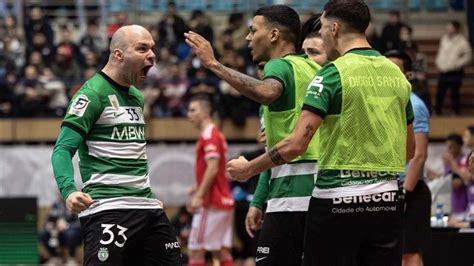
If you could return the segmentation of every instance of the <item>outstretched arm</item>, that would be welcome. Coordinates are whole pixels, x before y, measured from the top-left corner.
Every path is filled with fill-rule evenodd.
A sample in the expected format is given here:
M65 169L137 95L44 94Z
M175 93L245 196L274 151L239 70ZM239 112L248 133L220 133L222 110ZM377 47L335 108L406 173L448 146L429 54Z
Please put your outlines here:
M200 35L191 31L185 34L185 41L193 50L203 65L214 73L219 77L227 82L242 94L247 97L261 104L268 105L278 98L281 94L283 90L283 86L279 81L270 78L263 81L247 75L227 67L222 64L215 58L211 44Z

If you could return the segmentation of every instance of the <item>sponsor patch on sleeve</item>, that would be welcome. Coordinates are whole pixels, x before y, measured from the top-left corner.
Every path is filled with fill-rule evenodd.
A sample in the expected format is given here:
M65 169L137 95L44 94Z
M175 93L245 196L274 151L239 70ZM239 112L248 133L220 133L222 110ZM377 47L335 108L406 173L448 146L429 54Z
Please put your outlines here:
M82 94L78 96L77 96L72 103L69 112L69 114L72 114L81 117L83 116L87 107L90 102L90 101L86 95Z

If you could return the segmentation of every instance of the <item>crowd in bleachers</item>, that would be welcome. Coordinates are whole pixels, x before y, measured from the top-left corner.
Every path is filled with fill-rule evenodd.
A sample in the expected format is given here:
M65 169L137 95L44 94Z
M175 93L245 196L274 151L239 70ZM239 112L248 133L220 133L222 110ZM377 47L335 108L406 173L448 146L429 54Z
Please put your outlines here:
M0 90L0 117L59 117L63 116L69 100L81 84L97 72L108 61L108 41L114 32L121 26L129 23L126 13L116 13L113 22L106 27L107 31L100 31L101 26L94 20L89 21L85 30L74 40L72 29L65 24L58 26L56 32L43 14L41 8L33 7L28 11L23 30L18 31L14 16L6 16L2 18L0 48L0 77L2 90ZM221 35L217 39L209 18L203 11L197 10L193 11L189 20L183 19L172 2L163 18L154 25L148 25L155 39L157 60L155 65L149 72L146 82L141 88L146 97L146 116L151 117L185 117L187 98L196 93L209 93L217 104L217 109L220 117L232 118L236 125L244 125L246 115L257 115L258 106L240 95L230 86L209 73L190 52L189 48L184 42L184 31L192 30L202 35L214 45L216 53L225 65L246 73L255 74L254 66L250 59L245 37L248 30L245 18L243 13L234 13L229 15L228 24Z
M121 26L129 23L127 13L117 12L108 25L103 25L97 20L91 19L79 34L78 29L69 27L67 21L58 21L53 25L45 16L40 7L31 7L25 12L24 25L18 28L15 16L7 14L1 18L0 31L0 117L60 117L64 114L68 101L81 84L99 70L108 60L108 41L112 34ZM244 13L230 13L223 31L217 33L209 15L200 10L196 10L190 13L189 19L184 18L178 11L174 3L170 2L162 18L155 23L147 26L153 34L156 44L157 63L149 72L146 82L141 88L146 97L146 108L145 112L148 117L181 117L185 115L187 99L193 94L200 92L211 94L216 103L219 118L231 118L236 125L244 125L246 116L257 114L258 106L241 95L228 84L222 81L201 66L199 60L194 57L185 43L183 33L192 30L202 35L213 44L217 56L225 65L251 75L255 75L255 67L251 61L245 38L248 32L247 18ZM373 24L366 30L371 44L382 52L393 49L401 49L411 55L414 62L412 81L414 89L431 108L430 97L425 74L426 62L425 57L420 53L414 40L412 28L400 20L400 13L393 11L379 36L376 32ZM453 77L448 73L441 82L441 89L437 99L436 111L441 114L444 95L447 90L451 89L454 96L451 104L455 113L459 113L459 89L457 84L446 84L446 76ZM454 71L460 71L471 60L470 47L463 44L462 48L463 60ZM460 33L459 23L455 22L453 27ZM458 42L467 43L466 39L460 35ZM456 82L462 82L462 76L458 76Z

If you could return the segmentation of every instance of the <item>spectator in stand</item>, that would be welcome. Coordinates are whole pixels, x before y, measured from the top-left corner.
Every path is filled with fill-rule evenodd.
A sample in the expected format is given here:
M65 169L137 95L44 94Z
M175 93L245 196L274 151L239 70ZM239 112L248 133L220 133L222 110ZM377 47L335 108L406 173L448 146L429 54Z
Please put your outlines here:
M49 115L56 117L61 117L63 116L69 101L66 92L66 88L64 83L56 77L50 68L44 68L38 79L44 89L44 93L47 97L47 106L50 111Z
M384 50L381 37L379 36L373 23L371 22L370 22L365 32L367 39L372 48L378 51L380 51Z
M248 26L245 22L245 17L243 13L231 13L228 20L228 25L227 29L231 31L232 33L232 44L234 49L238 50L246 48L248 46L248 42L245 39L248 33Z
M42 56L40 52L38 51L33 51L29 56L27 63L28 65L32 65L38 68L39 69L44 69L46 66Z
M472 162L471 156L474 149L474 125L472 125L467 127L464 133L463 137L464 145L468 152L466 158L466 162L467 168L465 176L465 183L467 187L468 203L468 215L469 213L468 219L474 222L474 166Z
M97 73L97 68L95 67L88 67L83 71L81 79L73 85L67 94L68 98L71 99L78 90L79 90L83 83L90 79L91 77Z
M50 66L54 60L55 55L54 52L54 46L47 43L46 37L44 33L40 32L36 32L33 36L32 45L28 45L27 47L27 51L26 58L29 58L31 54L35 51L37 51L42 55L43 61L46 65Z
M143 112L145 119L153 117L159 117L163 116L164 112L164 103L159 103L162 99L162 89L160 86L159 82L147 81L143 86L142 93L144 96L144 107Z
M15 85L16 81L16 76L14 72L9 72L11 73L6 73L4 77L0 79L0 93L0 118L11 118L16 116L16 112L14 112L18 109L13 107L17 105L16 96L14 92Z
M452 174L453 177L452 182L453 191L452 192L452 216L458 219L463 220L465 217L467 206L467 192L465 183L467 171L466 164L466 158L462 151L463 144L463 140L461 136L457 134L450 134L447 139L446 144L446 149L442 157L444 164L444 175Z
M412 86L412 90L417 96L421 98L427 107L431 113L431 95L429 91L428 84L426 77L426 59L423 53L419 52L417 44L413 38L413 31L411 27L407 25L403 25L400 30L400 50L409 55L412 62L411 70L407 74L407 78L410 82Z
M47 106L44 91L44 89L39 81L39 70L35 67L30 65L25 67L24 76L16 85L14 90L15 94L18 99L19 106L18 107L19 111L18 115L21 117L40 117L44 116L48 113L46 106Z
M396 10L389 11L389 19L383 28L381 37L382 43L382 48L383 52L390 50L398 50L400 47L400 30L403 25L400 18L400 12Z
M172 54L170 49L167 47L161 47L157 56L156 62L153 66L149 71L147 75L147 81L148 83L152 83L158 81L159 81L163 78L169 76L169 71L171 66L177 63L178 63L178 58L174 55Z
M63 49L67 49L71 51L72 53L72 60L76 62L79 66L84 66L85 63L84 56L81 52L81 50L79 46L73 42L71 33L67 26L61 26L61 38L59 42L56 46L56 53L60 46Z
M76 254L76 250L81 244L82 236L79 221L76 215L72 214L66 207L65 201L59 197L53 204L44 228L40 234L40 242L45 247L49 254L47 254L55 259L61 257L63 248L66 252L66 256L60 259L64 265L64 263L77 263L74 259Z
M223 31L220 36L216 43L216 49L219 54L219 55L223 55L226 52L224 51L230 49L234 49L234 48L232 36L232 31L231 29L227 29Z
M0 29L0 36L4 36L6 35L10 36L20 38L19 33L17 29L17 25L15 17L11 15L8 15L4 17Z
M206 16L204 12L200 10L196 10L192 12L191 17L189 23L190 30L191 30L201 35L212 43L213 45L214 41L214 32L212 27L211 26L210 19Z
M170 1L167 7L167 11L165 12L165 16L158 25L159 33L160 38L161 38L165 45L169 47L178 48L179 45L184 43L184 34L187 30L188 26L182 17L178 14L175 2Z
M99 26L95 20L90 20L87 25L85 34L81 37L80 44L80 48L81 52L84 56L88 53L91 52L99 56L101 55L102 51L106 49L107 43L106 37L99 30Z
M59 45L56 51L56 59L53 63L51 67L52 71L53 71L54 75L64 82L68 91L80 80L81 74L81 68L74 58L74 52L72 46L68 45Z
M220 92L218 89L218 84L219 80L215 78L210 74L209 74L208 70L201 66L201 67L197 68L193 78L189 80L190 85L188 89L186 98L190 99L193 95L200 94L205 94L209 96L213 101L214 106L217 106L220 102Z
M9 49L8 44L4 43L5 42L0 41L0 78L4 78L5 74L9 72L13 72L18 70L19 69L16 64L14 60L15 60L9 52ZM4 35L3 40L10 38L9 36L5 36Z
M123 12L118 12L114 14L114 22L108 25L107 30L107 38L109 38L110 39L115 32L116 31L121 27L127 25L128 25L128 17L127 13Z
M43 15L42 9L38 6L35 6L30 9L29 15L26 20L24 27L25 35L28 46L34 45L34 37L36 33L43 33L45 37L45 42L47 45L52 47L54 44L54 32L50 24Z
M247 104L248 100L244 97L228 83L224 80L220 80L219 86L221 95L221 101L219 105L219 113L222 118L230 118L234 125L241 127L245 126L247 114ZM245 73L245 62L242 56L241 56L233 49L225 50L220 59L222 64L240 72Z
M399 43L400 45L399 50L405 51L404 50L408 47L414 47L416 51L417 49L417 45L413 38L413 30L411 26L404 24L403 24L400 29L399 34L399 38L400 42Z
M464 67L471 62L472 53L471 48L468 42L461 32L461 24L457 21L451 21L447 26L447 33L441 38L436 60L436 66L440 73L438 80L438 86L436 98L436 104L435 109L437 114L442 114L443 104L446 93L450 88L451 92L452 108L455 114L460 114L460 87L461 87L464 75Z
M171 65L169 71L168 76L163 77L160 82L163 89L163 96L166 100L165 101L165 105L164 112L163 116L170 117L184 117L186 113L186 108L185 97L188 85L188 81L180 71L179 63L174 63L176 64Z
M0 44L0 49L1 53L15 63L16 70L24 66L25 62L25 45L22 39L19 35L16 26L16 22L13 16L10 15L3 18L3 22L0 31L0 35L2 38Z
M90 68L93 68L97 70L99 69L99 62L97 54L92 52L93 51L88 51L84 56L84 68L80 70L85 70L86 70ZM82 72L84 71L80 71Z
M471 125L466 128L466 129L463 136L463 140L464 144L468 151L469 152L470 152L474 151L474 125Z

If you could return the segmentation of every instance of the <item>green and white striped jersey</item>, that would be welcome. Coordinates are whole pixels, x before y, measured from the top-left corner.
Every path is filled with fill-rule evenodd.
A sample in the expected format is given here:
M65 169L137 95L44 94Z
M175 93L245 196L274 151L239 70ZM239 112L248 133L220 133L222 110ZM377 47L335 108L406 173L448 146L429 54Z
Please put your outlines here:
M140 91L133 85L129 88L119 85L102 72L100 72L87 81L75 95L69 107L62 125L71 128L83 136L84 142L78 149L80 174L84 185L82 191L89 194L96 202L88 209L81 213L82 217L99 211L111 209L138 209L161 208L161 204L155 199L150 187L144 130L145 123L143 114L144 98Z

